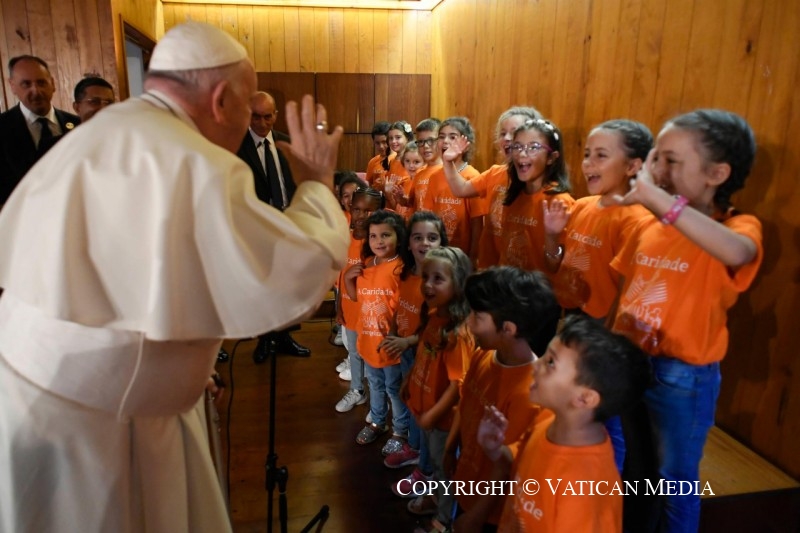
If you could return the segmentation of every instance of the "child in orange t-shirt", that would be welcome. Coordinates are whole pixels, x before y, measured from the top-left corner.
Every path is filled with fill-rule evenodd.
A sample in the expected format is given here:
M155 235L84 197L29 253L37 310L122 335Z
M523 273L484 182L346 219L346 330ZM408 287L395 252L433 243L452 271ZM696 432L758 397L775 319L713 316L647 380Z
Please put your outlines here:
M727 311L754 279L763 257L761 224L755 217L739 213L731 206L731 195L743 187L755 157L755 136L745 120L733 113L714 109L693 111L668 121L658 136L655 145L631 190L619 201L624 204L641 204L654 214L641 218L626 245L610 264L623 278L613 329L627 336L652 355L656 383L644 396L650 423L639 428L640 432L652 433L657 454L658 479L680 482L698 482L700 461L708 432L713 424L720 383L719 363L728 349ZM695 531L699 525L700 493L666 496L660 522L666 531Z
M363 242L367 235L366 221L372 213L384 207L384 198L379 192L369 188L359 188L354 192L350 209L351 215L351 241L348 251L347 267L340 273L339 280L340 296L337 301L337 322L342 328L342 340L348 352L347 363L337 368L341 380L350 381L350 389L335 406L336 412L346 412L351 410L357 405L365 404L367 397L364 390L364 361L357 349L357 327L360 314L359 304L350 298L345 288L344 275L349 267L362 263Z
M402 200L410 194L417 174L423 169L425 164L420 153L418 146L413 140L405 145L399 154L398 157L407 175L408 179L400 180L395 180L391 185L387 185L387 199L390 206L392 208L407 220L411 217L415 210L412 202L403 202Z
M452 479L466 483L491 479L492 465L477 442L478 425L487 406L495 406L509 422L505 435L506 445L518 440L540 412L540 407L528 401L532 375L532 366L536 356L531 349L531 340L538 336L541 325L559 317L559 307L546 278L541 272L523 271L514 267L503 266L489 268L469 277L464 290L471 309L467 324L479 347L487 351L473 359L465 376L459 405L445 448L445 468L449 473L459 447L460 453ZM467 531L482 531L485 525L497 526L502 509L502 499L496 495L461 494L456 496L459 513L453 529Z
M413 141L414 137L412 128L406 121L399 121L390 125L387 136L389 149L395 156L391 162L387 172L377 175L372 183L373 187L388 194L394 185L404 187L409 180L409 176L402 163L400 155L407 143Z
M388 134L391 123L384 121L380 121L374 124L371 135L375 149L376 155L368 162L365 174L366 180L369 186L372 186L375 181L385 175L389 171L391 163L396 158L396 153L391 151L388 142Z
M508 419L495 407L488 407L478 430L478 440L489 459L496 462L495 475L507 470L513 461L510 478L513 482L513 494L507 496L498 529L501 533L522 532L553 532L578 531L590 533L622 532L622 496L624 489L614 462L613 449L603 424L608 417L617 415L640 399L650 379L650 367L647 355L622 336L611 333L600 324L587 316L569 316L561 332L552 340L545 354L534 363L530 401L552 411L554 416L550 421L535 423L521 440L510 446L504 444L509 426ZM592 490L584 484L592 481Z
M398 310L395 319L395 328L382 344L389 353L401 356L401 372L404 380L409 373L414 362L418 340L418 332L421 319L420 313L424 302L422 291L422 266L427 251L447 245L447 238L442 221L430 211L418 211L412 215L408 225L409 245L401 254L404 264L400 282ZM384 464L390 468L399 468L410 465L418 465L413 472L398 484L392 484L396 494L402 497L414 497L424 492L413 490L414 481L430 479L433 468L419 428L413 416L409 420L409 437L407 442L400 442L390 439L384 449L386 457Z
M461 383L475 349L474 340L464 323L470 311L464 294L464 284L471 271L471 262L462 250L449 246L431 250L426 254L422 271L423 292L425 300L422 312L423 329L412 369L404 383L403 396L409 409L422 430L434 469L434 478L439 482L447 480L443 465L445 443L459 398ZM441 483L437 487L435 497L421 495L408 503L408 511L417 514L428 514L435 508L434 526L443 531L450 523L454 499Z
M400 358L381 348L381 343L388 334L398 305L399 287L399 277L403 264L398 251L407 245L406 229L402 217L392 211L378 210L367 219L367 238L362 251L363 263L351 266L344 275L346 290L351 299L359 303L360 313L357 329L357 347L365 363L365 372L370 388L370 421L357 435L356 442L363 445L371 443L388 430L386 423L387 409L387 396L392 405L392 427L395 438L407 439L408 412L399 395L401 381Z
M457 173L454 164L445 164L444 169L448 185L455 196L463 198L480 197L484 202L487 213L479 241L479 249L477 263L478 268L485 268L499 263L499 250L502 234L503 201L509 184L508 165L511 158L511 148L515 130L527 120L541 118L541 114L533 107L514 106L503 112L498 119L495 132L495 144L502 164L495 165L473 179L466 180ZM462 137L454 143L450 143L444 158L447 162L453 161L458 153L462 153L469 148L469 142L466 137Z
M442 168L442 163L438 143L438 133L441 122L435 118L426 118L416 126L416 144L425 166L417 171L411 182L410 186L406 191L396 187L392 190L395 203L412 209L416 211L425 209L423 206L431 176Z
M471 257L473 261L477 260L478 244L483 223L483 217L486 213L486 205L478 199L464 199L456 196L450 191L443 169L431 175L427 191L423 203L423 208L435 212L444 222L451 245L461 249ZM475 139L473 127L466 117L451 117L442 122L438 137L440 153L444 153L450 146L463 136L473 143ZM478 171L468 164L472 151L469 147L465 152L459 153L452 162L457 173L468 180L478 176Z

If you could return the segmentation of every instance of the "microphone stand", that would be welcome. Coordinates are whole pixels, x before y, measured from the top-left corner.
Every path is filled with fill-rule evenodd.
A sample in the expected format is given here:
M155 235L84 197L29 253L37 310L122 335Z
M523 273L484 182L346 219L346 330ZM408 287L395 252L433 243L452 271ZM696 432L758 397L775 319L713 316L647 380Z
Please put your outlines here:
M269 424L268 454L265 465L266 476L265 485L268 493L267 510L267 533L273 533L273 494L277 484L279 492L279 517L281 533L287 533L288 525L288 506L286 492L286 487L289 475L288 470L286 466L277 467L278 456L275 452L275 422L277 355L274 342L267 340L270 361ZM301 533L308 533L317 524L316 532L321 532L329 516L329 505L323 505L321 509L301 531Z

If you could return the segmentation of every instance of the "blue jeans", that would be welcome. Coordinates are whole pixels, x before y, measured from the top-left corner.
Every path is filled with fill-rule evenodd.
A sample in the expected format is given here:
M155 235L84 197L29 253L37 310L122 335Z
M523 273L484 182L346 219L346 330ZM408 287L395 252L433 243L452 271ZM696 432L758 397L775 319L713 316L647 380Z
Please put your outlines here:
M364 381L364 362L357 349L357 335L356 331L347 328L343 328L342 333L343 341L348 353L348 357L350 362L351 372L350 390L355 390L363 392L364 388L363 379Z
M408 422L408 443L411 448L419 451L419 457L418 468L423 474L430 475L433 471L433 467L431 463L430 456L426 442L418 425L414 416L409 413ZM400 366L403 380L409 374L413 365L416 353L416 345L407 349L402 353Z
M620 475L622 475L626 453L626 446L623 433L621 417L619 416L614 416L605 421L605 426L614 450L614 455L615 463Z
M721 382L719 363L699 366L691 365L675 359L666 357L652 357L655 385L645 393L645 401L651 421L658 465L659 477L666 481L685 481L694 482L699 480L699 465L708 433L714 422L715 409ZM659 531L673 533L696 532L699 526L700 510L700 495L664 496L664 506L659 525Z
M365 363L365 370L370 389L370 412L374 424L382 426L386 423L387 409L387 394L392 405L392 424L393 434L404 438L408 437L408 425L409 413L405 405L400 398L399 391L402 379L400 364L377 368Z

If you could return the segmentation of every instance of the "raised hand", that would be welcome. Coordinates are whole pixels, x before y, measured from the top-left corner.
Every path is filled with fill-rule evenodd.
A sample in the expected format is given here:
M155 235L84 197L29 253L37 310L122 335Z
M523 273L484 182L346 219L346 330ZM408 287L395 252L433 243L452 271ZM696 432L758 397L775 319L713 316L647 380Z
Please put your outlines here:
M546 234L557 235L563 231L567 224L571 215L566 203L560 199L554 199L548 204L548 200L543 200L543 222Z
M462 135L454 141L449 143L447 150L442 155L442 159L447 162L452 162L456 160L467 150L470 145L469 139Z
M304 181L318 181L333 189L333 174L336 164L339 144L343 134L342 126L336 126L332 132L328 134L327 113L323 105L315 104L313 97L309 95L305 95L302 100L302 108L298 113L298 104L292 100L286 104L286 119L291 139L291 143L280 141L276 143L288 160L292 171L293 178L298 184Z
M612 198L614 202L621 205L642 204L647 206L652 197L659 194L662 184L657 183L652 172L655 156L655 149L651 149L645 162L637 174L636 179L631 179L630 184L631 188L625 196L616 195Z
M505 433L508 427L508 421L502 413L494 406L485 406L484 415L479 425L477 435L477 440L490 460L495 461L500 457L505 438Z

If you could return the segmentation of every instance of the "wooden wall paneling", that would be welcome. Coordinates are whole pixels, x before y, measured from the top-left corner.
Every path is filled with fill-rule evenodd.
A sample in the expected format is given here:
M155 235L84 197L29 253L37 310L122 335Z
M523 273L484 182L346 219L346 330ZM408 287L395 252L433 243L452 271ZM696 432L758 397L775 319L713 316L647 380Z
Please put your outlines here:
M283 8L269 8L268 15L270 70L273 72L286 72L285 29L283 14Z
M496 85L499 81L495 74L498 63L494 55L495 28L498 12L502 7L494 2L486 7L485 17L482 17L479 25L484 31L477 30L474 35L474 53L472 75L472 82L475 86L488 88ZM494 160L494 149L492 145L492 136L488 128L494 109L491 100L495 100L495 97L475 100L475 104L469 108L465 114L469 118L475 132L475 150L469 162L477 168L483 170Z
M350 10L344 10L343 19L344 64L343 72L348 73L355 73L359 72L359 40L358 31L359 25L358 12Z
M299 38L299 66L298 70L302 72L313 72L316 70L315 65L315 56L317 47L316 43L314 9L300 8L298 12Z
M102 46L98 46L96 39L101 35L97 5L97 2L86 2L78 1L74 3L75 21L75 29L81 74L84 76L88 74L105 77L105 73L102 50Z
M7 47L7 59L18 56L32 53L31 34L30 36L28 15L26 7L26 3L15 0L3 0L5 40Z
M219 28L224 30L224 24L222 18L222 13L217 6L206 5L206 22L211 25Z
M559 8L563 9L562 2L544 2L539 5L539 15L543 21L543 26L540 31L541 44L538 73L538 79L547 80L543 83L524 83L519 85L525 90L516 97L522 101L533 101L545 108L550 108L552 104L552 94L555 89L550 80L553 73L553 53L556 46L555 37L557 12Z
M366 170L366 164L373 155L371 135L367 134L345 134L340 144L337 162L337 168L343 170L351 170L357 172L362 172Z
M618 37L615 50L616 64L613 72L616 80L616 87L612 92L608 108L615 111L617 118L631 118L630 107L633 88L633 80L636 70L636 58L640 33L640 20L642 9L642 3L636 0L624 0L621 6L618 27ZM611 118L607 116L600 119L604 120Z
M329 19L329 33L330 37L329 42L330 49L329 54L329 72L345 72L345 38L344 11L340 9L328 9Z
M720 14L718 6L708 2L696 2L692 18L692 26L689 45L686 58L684 81L681 102L681 111L707 106L713 96L719 67L719 59L721 51L719 44L722 39L724 24L719 23Z
M746 115L755 63L755 49L760 39L760 29L764 4L763 0L729 0L724 11L724 29L719 45L720 50L719 67L715 82L715 89L711 99L717 106Z
M375 73L385 73L389 72L389 53L388 49L389 37L389 22L387 10L374 10L373 17L373 67Z
M346 133L370 133L375 120L374 98L375 90L375 75L367 74L352 75L329 73L316 73L316 99L325 106L328 112L328 122L332 125L341 125Z
M392 122L399 120L406 120L414 127L420 121L430 116L430 75L395 74L375 74L375 120L385 120Z
M255 31L254 25L253 6L238 5L237 8L237 14L238 28L237 39L245 48L251 61L255 64L255 41L254 37Z
M681 101L686 69L686 56L690 41L690 36L695 0L671 0L667 3L664 21L664 38L661 44L661 56L658 69L658 81L655 92L653 121L660 126L667 120L681 111Z
M72 0L51 2L48 14L50 19L50 34L41 36L56 47L56 66L54 74L57 90L53 98L53 105L61 109L72 110L72 91L75 85L83 76L80 60L80 44L77 39L74 4Z
M403 53L403 37L402 33L403 23L403 18L401 12L394 10L389 10L387 17L388 26L387 31L387 56L388 68L385 72L398 73L402 73Z
M287 7L283 9L284 27L284 46L286 59L285 70L288 72L297 72L301 71L300 64L300 34L298 8L294 7Z
M257 84L258 90L268 92L275 98L278 115L274 126L276 130L288 133L288 129L285 117L285 106L288 101L293 100L299 103L304 95L308 94L315 95L315 77L313 73L257 72Z
M330 71L331 41L331 33L327 8L313 8L315 41L314 53L314 65L310 70L321 72L325 72Z
M188 17L189 15L190 20L197 22L206 23L207 21L207 6L200 4L193 4L189 6Z
M270 43L269 20L268 10L266 7L256 6L253 9L254 47L254 64L257 72L273 72L270 60Z
M419 72L417 68L417 15L418 11L402 11L402 67L401 72L405 74L413 74Z
M358 61L357 72L366 73L372 73L376 72L375 68L374 47L374 14L372 10L360 10L358 13L358 41L357 45L358 53Z
M621 0L610 0L593 3L590 21L589 34L590 39L586 81L584 116L582 122L586 124L597 124L609 116L609 105L613 94L624 80L618 78L616 69L619 65L615 56L617 45L620 41L618 32L620 18ZM584 132L581 130L576 132L581 138ZM634 40L630 45L636 45Z
M431 24L432 16L431 12L423 11L417 11L417 20L416 24L417 30L415 58L416 56L416 66L415 73L422 74L429 74L431 71L432 53L431 46Z
M163 3L164 28L165 32L167 31L175 25L175 17L176 5L171 3Z
M633 85L629 110L629 117L642 122L650 127L655 135L660 125L654 117L654 103L657 87L659 83L659 65L661 57L662 40L664 40L664 19L666 11L666 0L651 0L642 2L641 12L639 20L639 37L636 50L636 69L633 75Z

